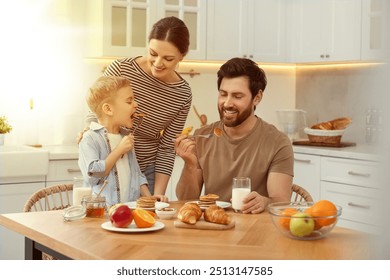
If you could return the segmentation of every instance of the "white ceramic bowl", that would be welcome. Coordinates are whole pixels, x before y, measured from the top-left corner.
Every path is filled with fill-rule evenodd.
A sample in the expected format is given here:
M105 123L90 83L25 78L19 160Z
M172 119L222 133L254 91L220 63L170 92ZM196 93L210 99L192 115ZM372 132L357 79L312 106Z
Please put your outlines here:
M165 220L174 218L174 217L176 213L176 209L174 208L165 208L161 209L156 209L156 211L155 211L159 219L163 219Z

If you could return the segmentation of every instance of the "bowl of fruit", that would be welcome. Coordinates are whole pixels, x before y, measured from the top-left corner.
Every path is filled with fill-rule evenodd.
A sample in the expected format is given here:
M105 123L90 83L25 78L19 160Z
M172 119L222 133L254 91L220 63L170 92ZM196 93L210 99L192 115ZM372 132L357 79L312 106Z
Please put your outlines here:
M271 215L273 223L280 232L289 238L301 240L314 240L326 237L332 230L335 226L342 212L342 208L327 200L321 200L316 202L284 202L272 203L268 205L267 210Z

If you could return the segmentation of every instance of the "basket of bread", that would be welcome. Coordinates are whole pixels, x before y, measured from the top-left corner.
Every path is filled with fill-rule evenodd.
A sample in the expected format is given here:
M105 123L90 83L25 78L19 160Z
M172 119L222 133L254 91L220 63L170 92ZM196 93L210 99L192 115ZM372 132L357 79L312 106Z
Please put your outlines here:
M344 133L346 128L352 123L351 118L343 117L319 123L312 126L310 128L306 127L304 131L308 136L310 142L316 143L339 144Z

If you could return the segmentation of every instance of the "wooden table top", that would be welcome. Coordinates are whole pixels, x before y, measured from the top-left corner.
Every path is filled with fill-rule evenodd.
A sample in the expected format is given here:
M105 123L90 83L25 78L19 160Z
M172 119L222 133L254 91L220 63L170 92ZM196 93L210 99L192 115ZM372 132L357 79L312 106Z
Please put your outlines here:
M308 241L293 240L282 235L273 224L269 213L265 212L260 214L241 214L228 210L236 223L234 229L224 230L207 230L178 228L174 227L174 220L159 220L166 225L162 230L139 233L121 233L108 231L101 228L101 224L108 221L108 217L102 218L85 218L77 221L65 222L62 217L62 211L35 212L6 214L0 215L0 224L73 259L132 259L145 260L180 259L210 260L231 259L275 259L279 260L288 259L375 259L374 242L371 236L355 231L336 226L328 236L320 240ZM170 202L171 207L180 208L183 202Z

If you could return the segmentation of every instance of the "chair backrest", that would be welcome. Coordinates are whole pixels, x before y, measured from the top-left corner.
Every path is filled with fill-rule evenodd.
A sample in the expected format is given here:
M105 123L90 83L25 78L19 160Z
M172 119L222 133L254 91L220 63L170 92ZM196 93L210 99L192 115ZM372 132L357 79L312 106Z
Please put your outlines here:
M291 201L296 202L313 202L313 199L307 190L300 186L296 184L293 184L292 187L292 192Z
M62 185L56 185L40 189L38 191L31 195L24 206L24 212L39 211L47 211L64 209L71 206L72 196L73 184L64 184Z

